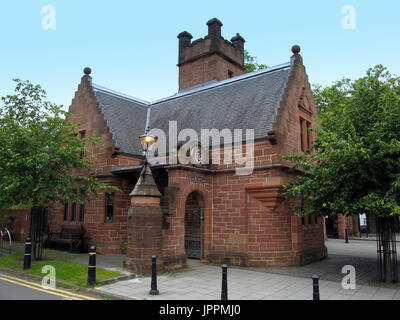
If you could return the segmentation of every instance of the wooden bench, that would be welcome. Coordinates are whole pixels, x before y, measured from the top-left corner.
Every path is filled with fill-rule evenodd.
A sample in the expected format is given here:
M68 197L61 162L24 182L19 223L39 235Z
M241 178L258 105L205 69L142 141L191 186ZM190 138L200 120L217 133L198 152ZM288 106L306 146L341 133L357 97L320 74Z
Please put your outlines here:
M69 245L69 252L72 252L73 247L77 247L82 244L84 233L83 227L80 225L63 225L61 228L61 232L56 233L54 232L49 233L48 243L50 247L54 243L66 244Z

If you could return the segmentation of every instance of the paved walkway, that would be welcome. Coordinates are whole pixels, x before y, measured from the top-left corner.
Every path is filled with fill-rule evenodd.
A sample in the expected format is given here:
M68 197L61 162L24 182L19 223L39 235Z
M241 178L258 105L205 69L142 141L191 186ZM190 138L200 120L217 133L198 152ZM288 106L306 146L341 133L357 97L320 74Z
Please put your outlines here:
M330 239L326 242L329 256L325 259L302 267L248 268L230 267L228 271L229 286L229 299L269 299L273 300L298 299L312 299L312 282L310 278L311 274L318 274L322 277L320 283L321 299L355 299L359 300L368 299L400 299L400 284L388 284L380 282L378 278L376 251L376 245L375 241L350 240L350 244L345 244L343 239ZM150 287L150 278L139 278L120 282L101 287L101 291L133 299L156 299L219 300L221 287L221 267L203 264L193 260L189 260L189 268L157 277L160 295L151 297L148 292ZM88 260L88 254L71 254L65 251L51 250L45 249L44 254L45 258L62 260L86 264ZM125 255L97 255L97 263L99 267L122 272L122 265ZM352 265L356 268L357 290L345 290L341 288L341 281L344 276L341 272L343 265ZM22 247L16 243L15 250L20 251Z
M320 275L321 279L340 282L344 276L341 272L343 266L347 265L351 265L355 267L357 284L362 285L367 285L391 288L400 288L400 284L382 283L379 279L376 248L376 244L374 241L350 240L348 244L345 244L344 240L338 239L329 239L326 243L328 250L328 258L304 266L296 267L277 267L255 268L250 268L251 270L283 275L287 275L308 278L315 273Z
M205 265L195 261L190 261L188 269L158 277L158 287L160 294L156 296L149 295L151 278L142 278L123 281L98 288L100 291L133 299L152 300L220 300L221 288L221 268L217 266ZM233 300L312 300L312 280L304 278L260 272L238 268L228 268L228 299ZM320 280L320 300L400 300L400 290L359 285L353 290L344 290L339 282Z
M366 241L351 241L348 245L342 240L329 239L326 244L328 248L329 258L301 267L259 268L244 268L232 267L228 269L229 291L229 299L248 300L310 300L312 296L312 281L309 276L316 273L321 276L320 287L321 300L400 300L400 284L384 284L377 279L376 247L374 242ZM189 260L189 265L187 269L171 273L158 277L158 287L161 295L155 296L149 295L151 278L140 278L121 282L101 287L100 290L109 293L134 299L199 300L220 300L221 285L221 267L202 264L194 260ZM353 265L356 269L356 290L344 290L341 285L341 280L345 275L340 272L344 265Z

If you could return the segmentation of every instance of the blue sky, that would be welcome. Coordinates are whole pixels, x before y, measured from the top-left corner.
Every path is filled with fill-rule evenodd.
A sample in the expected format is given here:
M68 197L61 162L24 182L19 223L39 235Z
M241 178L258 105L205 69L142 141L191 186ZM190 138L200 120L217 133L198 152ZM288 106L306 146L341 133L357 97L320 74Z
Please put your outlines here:
M246 39L245 48L261 62L271 66L289 61L292 44L300 44L310 83L329 84L343 77L356 78L362 76L368 68L378 64L386 65L392 73L399 75L400 45L399 37L400 23L398 16L400 9L400 1L343 0L263 1L207 1L140 1L48 0L44 1L28 0L0 1L0 97L13 90L12 78L26 79L45 88L50 100L68 107L76 89L85 66L93 68L92 76L95 83L146 100L155 100L177 92L178 78L177 58L178 46L177 34L185 30L190 32L195 39L206 36L207 30L206 21L217 16L223 23L222 35L228 40L238 32ZM42 8L45 4L53 6L56 11L56 29L46 29L42 28ZM342 29L342 7L351 4L356 11L356 29Z

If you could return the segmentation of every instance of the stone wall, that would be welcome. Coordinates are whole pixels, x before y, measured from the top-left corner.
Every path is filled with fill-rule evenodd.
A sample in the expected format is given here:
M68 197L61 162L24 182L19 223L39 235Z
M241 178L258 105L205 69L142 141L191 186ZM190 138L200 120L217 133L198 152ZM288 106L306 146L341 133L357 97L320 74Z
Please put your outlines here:
M127 241L126 229L127 227L127 212L130 200L128 195L134 185L135 181L130 181L116 177L110 174L112 166L118 166L137 165L141 162L139 159L116 153L115 143L103 117L91 87L91 78L88 76L83 76L69 110L72 114L70 121L80 124L77 131L85 131L85 137L100 137L103 143L97 146L88 145L90 153L86 155L91 164L91 172L74 170L71 174L90 175L98 177L103 182L118 187L122 192L115 192L114 220L107 222L105 220L105 193L101 192L98 198L89 200L85 205L84 221L79 221L79 204L77 204L77 217L75 221L71 221L71 212L72 202L68 203L68 218L64 221L64 205L59 203L49 204L50 229L54 232L60 231L63 224L83 224L90 244L96 244L98 253L109 254L121 253L121 245ZM90 154L94 155L92 158Z
M212 19L207 22L209 29L207 36L191 42L192 36L187 32L183 32L178 35L179 41L179 90L209 82L213 80L220 81L240 75L244 73L244 40L239 34L229 41L224 39L221 34L222 23L217 19Z

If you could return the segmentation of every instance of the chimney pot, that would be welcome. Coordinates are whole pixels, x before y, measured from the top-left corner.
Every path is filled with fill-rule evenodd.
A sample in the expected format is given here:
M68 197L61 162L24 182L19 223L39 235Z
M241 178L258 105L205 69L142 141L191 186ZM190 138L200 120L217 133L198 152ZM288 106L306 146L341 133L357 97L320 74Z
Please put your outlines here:
M221 27L223 26L222 22L218 19L216 18L212 18L214 19L210 19L207 23L208 29L208 36L212 38L219 37L221 37Z
M188 38L190 40L193 38L191 34L189 32L185 31L184 31L180 33L179 33L177 37L180 39L183 38Z
M192 35L188 32L187 31L183 31L177 36L179 40L179 46L178 63L181 63L184 57L184 49L190 46L191 44Z
M242 52L244 51L244 46L245 40L238 32L231 40L232 43L234 47L238 49Z

